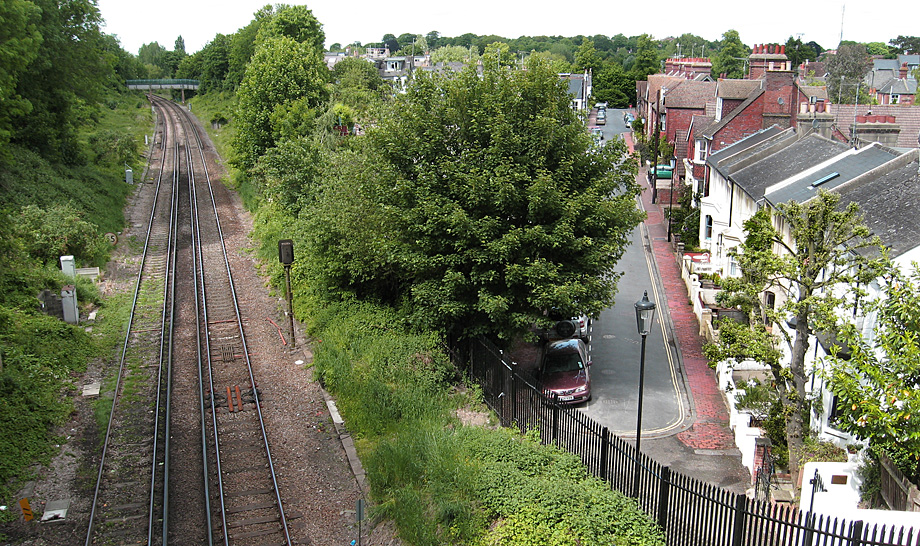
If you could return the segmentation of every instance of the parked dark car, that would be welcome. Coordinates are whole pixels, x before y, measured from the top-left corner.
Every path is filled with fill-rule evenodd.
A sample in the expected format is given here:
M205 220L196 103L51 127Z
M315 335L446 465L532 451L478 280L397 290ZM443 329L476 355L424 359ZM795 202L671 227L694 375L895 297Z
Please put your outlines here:
M589 369L591 362L588 358L586 345L582 340L574 338L550 342L546 345L539 373L539 378L547 394L555 394L559 403L566 404L576 404L591 400L591 385Z

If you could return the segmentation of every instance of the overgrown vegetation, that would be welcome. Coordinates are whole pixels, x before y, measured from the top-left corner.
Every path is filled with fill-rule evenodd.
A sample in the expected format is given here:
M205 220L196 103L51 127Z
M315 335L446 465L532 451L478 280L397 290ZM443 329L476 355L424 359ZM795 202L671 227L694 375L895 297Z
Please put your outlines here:
M550 446L541 446L535 434L525 437L508 430L462 426L455 416L455 408L482 404L468 393L453 388L458 374L440 348L439 338L398 327L399 318L392 310L372 304L351 302L313 308L311 333L318 339L314 363L327 388L333 391L354 435L368 475L377 515L395 520L402 538L417 546L449 544L495 545L664 544L655 524L628 498L589 476L577 457Z
M7 23L0 49L3 59L16 59L1 66L2 80L0 122L0 358L0 505L15 505L14 494L35 464L48 462L62 441L55 430L70 417L77 379L91 359L111 355L124 324L105 307L91 332L42 313L37 295L44 289L60 295L62 286L75 283L82 314L106 304L91 280L66 278L60 271L59 256L73 254L77 267L100 266L106 262L111 249L103 234L120 232L124 224L122 210L132 187L125 183L125 165L143 171L144 132L152 126L149 108L142 95L122 90L123 79L137 75L137 61L121 49L114 38L99 33L99 13L93 3L70 3L66 11L54 2L13 0L0 6L0 17ZM0 512L0 520L16 517L16 510Z

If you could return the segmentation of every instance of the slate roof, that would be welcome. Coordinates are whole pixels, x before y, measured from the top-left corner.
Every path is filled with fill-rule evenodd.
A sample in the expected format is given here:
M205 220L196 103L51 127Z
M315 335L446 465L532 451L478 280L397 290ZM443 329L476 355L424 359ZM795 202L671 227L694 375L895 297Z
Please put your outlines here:
M667 90L664 101L667 108L693 108L704 109L708 100L714 100L717 83L713 82L687 80L674 87Z
M917 155L913 153L903 155L904 161L898 160L898 166L879 176L868 176L840 187L837 191L841 196L840 206L844 207L852 202L856 202L864 216L864 221L874 235L878 235L884 244L889 247L891 255L894 259L920 245L920 216L917 212L920 208L920 175L918 171Z
M817 169L810 169L786 183L781 188L767 188L765 197L772 203L785 203L793 201L800 203L807 201L815 196L820 188L830 191L860 176L897 158L900 154L876 143L857 150L851 150Z
M776 124L710 154L706 162L713 168L718 170L724 175L730 174L736 163L748 155L743 152L749 152L769 141L773 143L786 138L795 138L794 129L781 130Z
M730 178L756 201L763 197L767 188L818 165L848 150L847 145L827 139L813 133L803 138L799 139L778 151L731 174Z
M917 91L917 80L911 79L891 79L882 86L878 88L878 93L891 94L907 94L914 95Z

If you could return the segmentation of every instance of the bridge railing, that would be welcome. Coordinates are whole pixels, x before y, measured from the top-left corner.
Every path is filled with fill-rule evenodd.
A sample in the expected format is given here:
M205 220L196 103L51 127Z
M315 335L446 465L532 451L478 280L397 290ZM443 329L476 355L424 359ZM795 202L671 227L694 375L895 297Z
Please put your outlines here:
M197 90L200 84L200 80L188 79L141 79L139 80L127 80L126 83L129 89L143 90L160 89L192 89Z

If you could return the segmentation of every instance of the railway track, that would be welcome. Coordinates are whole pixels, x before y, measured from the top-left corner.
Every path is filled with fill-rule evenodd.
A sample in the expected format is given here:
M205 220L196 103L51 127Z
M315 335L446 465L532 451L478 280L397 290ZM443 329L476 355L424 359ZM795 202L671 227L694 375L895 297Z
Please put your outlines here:
M148 220L143 252L135 286L132 309L122 350L93 498L85 544L135 544L154 543L162 534L162 512L164 493L163 463L168 447L165 413L169 403L169 355L174 308L173 287L176 246L176 222L178 199L175 189L178 173L176 148L168 146L169 127L162 123L156 135L159 145L153 146L160 166L156 179L154 203Z
M156 203L150 217L143 262L137 281L134 310L126 339L86 537L88 544L181 544L200 543L233 545L310 543L308 539L292 540L266 433L258 384L251 361L220 220L221 194L213 189L198 128L184 108L164 98L149 96L159 119L152 166L158 169Z

